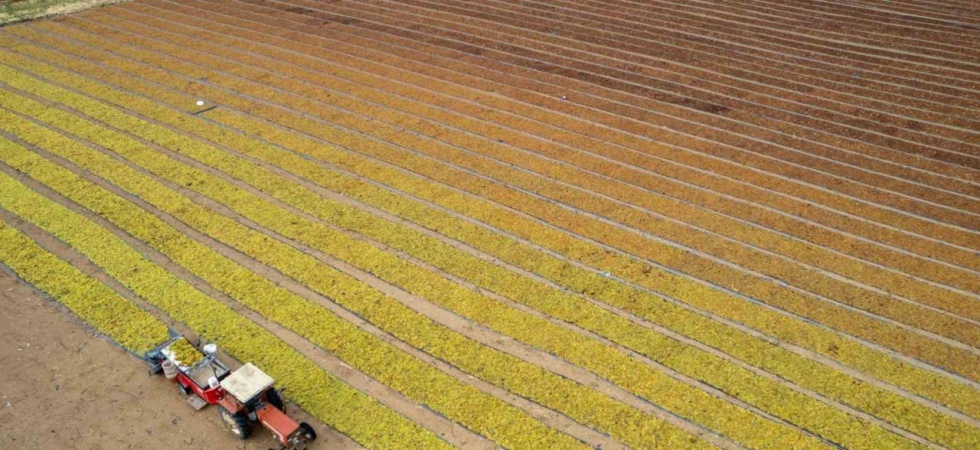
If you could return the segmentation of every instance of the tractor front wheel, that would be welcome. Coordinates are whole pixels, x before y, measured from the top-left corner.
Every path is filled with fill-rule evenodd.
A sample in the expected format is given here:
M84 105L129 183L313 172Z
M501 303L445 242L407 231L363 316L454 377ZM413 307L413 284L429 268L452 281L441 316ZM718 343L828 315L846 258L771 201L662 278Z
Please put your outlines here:
M305 422L302 422L298 425L303 432L308 441L312 441L316 439L317 435L315 431L312 426Z
M228 429L240 439L245 439L249 436L251 429L247 417L237 414L233 414L223 407L219 405L219 414L223 422Z

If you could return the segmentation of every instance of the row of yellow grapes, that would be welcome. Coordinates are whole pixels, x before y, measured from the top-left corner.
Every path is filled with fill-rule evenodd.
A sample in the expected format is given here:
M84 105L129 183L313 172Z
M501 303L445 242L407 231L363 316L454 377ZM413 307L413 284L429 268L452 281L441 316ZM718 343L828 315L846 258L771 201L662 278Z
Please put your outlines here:
M0 264L7 266L21 279L31 284L65 306L82 320L129 351L140 355L166 341L169 337L166 325L108 287L52 254L12 226L0 220ZM0 196L7 197L17 195L17 191L7 191L5 185L0 191Z
M432 433L382 405L323 370L270 333L153 263L106 229L31 190L6 174L0 173L0 206L59 238L83 254L129 289L176 320L218 344L230 354L243 361L252 361L278 380L279 386L289 388L291 399L310 413L370 448L450 448L447 444ZM23 278L48 292L102 332L127 347L143 351L166 340L168 331L162 323L93 280L83 281L80 273L9 227L0 227L0 262L13 268ZM3 161L32 172L53 169L48 173L80 195L95 199L99 193L94 187L4 139L0 139ZM105 203L106 208L118 207L121 201ZM133 217L133 223L153 224Z

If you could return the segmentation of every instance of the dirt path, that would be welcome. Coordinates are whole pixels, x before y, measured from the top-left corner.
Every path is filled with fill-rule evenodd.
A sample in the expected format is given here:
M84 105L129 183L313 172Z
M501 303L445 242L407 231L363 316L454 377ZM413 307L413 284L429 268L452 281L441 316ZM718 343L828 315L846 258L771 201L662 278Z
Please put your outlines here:
M162 378L147 376L143 363L91 331L53 303L46 300L7 273L0 271L0 383L0 448L33 449L55 448L70 449L157 449L164 448L201 449L234 448L242 449L267 448L273 444L268 432L261 430L246 442L239 441L221 427L212 408L196 412L181 400L172 386ZM322 436L310 449L358 448L345 439L340 447L337 435L324 432L325 426L292 409L290 413L294 418L312 423Z

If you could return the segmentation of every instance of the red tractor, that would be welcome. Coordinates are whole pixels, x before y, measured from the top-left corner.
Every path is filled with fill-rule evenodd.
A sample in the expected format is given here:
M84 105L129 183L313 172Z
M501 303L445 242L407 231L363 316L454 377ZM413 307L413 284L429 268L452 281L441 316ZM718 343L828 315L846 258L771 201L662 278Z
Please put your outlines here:
M200 349L181 336L177 336L146 354L145 358L153 374L164 373L168 379L175 380L182 395L197 411L207 405L217 405L222 422L240 439L248 438L253 422L258 422L272 433L279 444L278 450L305 450L308 443L316 438L315 430L307 423L297 423L286 415L281 395L273 386L275 380L250 363L232 372L216 358L217 348L216 344L209 344Z

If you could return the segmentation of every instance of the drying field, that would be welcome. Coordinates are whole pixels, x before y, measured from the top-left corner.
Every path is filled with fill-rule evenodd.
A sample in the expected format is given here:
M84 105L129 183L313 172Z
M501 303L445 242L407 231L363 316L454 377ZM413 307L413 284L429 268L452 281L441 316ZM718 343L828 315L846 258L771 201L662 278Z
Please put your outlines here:
M597 448L980 449L980 4L969 0L660 0L462 0L274 1L141 0L0 29L0 265L61 303L90 325L136 354L164 338L167 325L206 336L240 361L252 361L279 380L291 401L365 448Z

